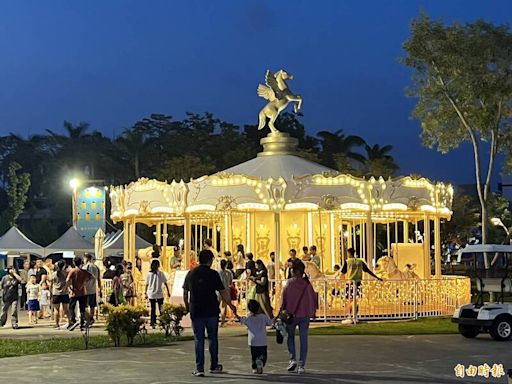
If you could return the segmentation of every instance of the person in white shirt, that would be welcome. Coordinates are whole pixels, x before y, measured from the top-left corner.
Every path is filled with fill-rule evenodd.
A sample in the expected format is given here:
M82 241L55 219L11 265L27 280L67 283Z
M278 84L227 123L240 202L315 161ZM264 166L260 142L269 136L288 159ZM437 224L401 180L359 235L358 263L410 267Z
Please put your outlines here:
M151 308L150 325L154 328L156 328L156 305L158 304L159 309L159 313L161 313L161 308L163 304L164 298L162 286L165 286L169 298L171 295L170 290L164 273L159 270L160 264L159 259L152 259L150 267L150 271L146 277L145 296L149 299Z
M266 327L272 325L272 320L262 312L261 314L261 308L259 303L254 300L249 300L248 305L248 309L251 314L247 317L241 317L236 315L240 322L248 328L248 345L250 346L252 362L252 367L253 373L262 374L267 360L267 338Z

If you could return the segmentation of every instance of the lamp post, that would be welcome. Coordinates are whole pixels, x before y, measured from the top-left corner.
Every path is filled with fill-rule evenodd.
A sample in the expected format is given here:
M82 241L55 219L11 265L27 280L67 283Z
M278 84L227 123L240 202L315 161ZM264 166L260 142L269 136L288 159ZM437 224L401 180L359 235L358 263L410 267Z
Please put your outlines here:
M74 178L69 181L69 185L72 190L72 218L73 226L75 229L77 228L78 218L77 195L77 190L80 185L80 180L76 178Z

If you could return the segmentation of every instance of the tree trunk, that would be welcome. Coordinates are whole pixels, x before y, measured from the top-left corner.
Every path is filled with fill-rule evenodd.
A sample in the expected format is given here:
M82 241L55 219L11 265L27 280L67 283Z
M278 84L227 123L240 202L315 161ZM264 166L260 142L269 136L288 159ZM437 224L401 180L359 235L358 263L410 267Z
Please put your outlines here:
M487 242L488 226L488 219L487 206L486 208L487 202L484 200L481 204L481 224L482 240L482 244L486 244ZM486 270L489 269L489 257L488 253L484 253L484 265Z

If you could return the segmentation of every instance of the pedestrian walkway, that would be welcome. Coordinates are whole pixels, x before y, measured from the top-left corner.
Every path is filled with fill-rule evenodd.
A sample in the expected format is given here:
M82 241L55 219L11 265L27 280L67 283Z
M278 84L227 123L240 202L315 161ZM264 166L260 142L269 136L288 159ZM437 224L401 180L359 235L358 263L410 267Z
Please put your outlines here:
M454 367L458 365L503 364L505 368L512 366L510 351L511 343L496 343L486 336L469 341L458 335L435 335L429 336L311 336L306 375L288 374L285 369L288 358L285 345L278 345L269 336L269 361L263 375L252 375L250 367L250 354L245 337L223 337L220 341L220 358L226 370L224 374L199 378L192 377L191 372L194 368L193 342L178 342L170 346L150 348L139 347L101 349L68 353L39 355L2 359L1 383L34 384L44 377L46 382L58 384L74 382L78 379L105 384L131 384L228 383L340 383L363 384L418 383L428 384L495 383L507 382L505 378L497 379L479 377L462 379L455 377Z

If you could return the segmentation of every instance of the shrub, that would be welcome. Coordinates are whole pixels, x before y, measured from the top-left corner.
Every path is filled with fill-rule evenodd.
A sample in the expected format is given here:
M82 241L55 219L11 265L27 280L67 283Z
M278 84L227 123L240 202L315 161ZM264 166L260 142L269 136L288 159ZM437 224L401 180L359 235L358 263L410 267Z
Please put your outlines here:
M148 310L141 306L122 305L115 307L109 304L102 305L102 314L104 314L106 318L106 329L108 334L116 347L120 346L121 336L126 335L128 345L133 345L134 338L139 334L144 325L144 320L141 318L148 315Z
M185 307L182 305L176 305L164 303L162 307L159 319L159 323L162 328L165 332L166 337L171 335L180 336L183 330L181 323L182 319L186 313Z

